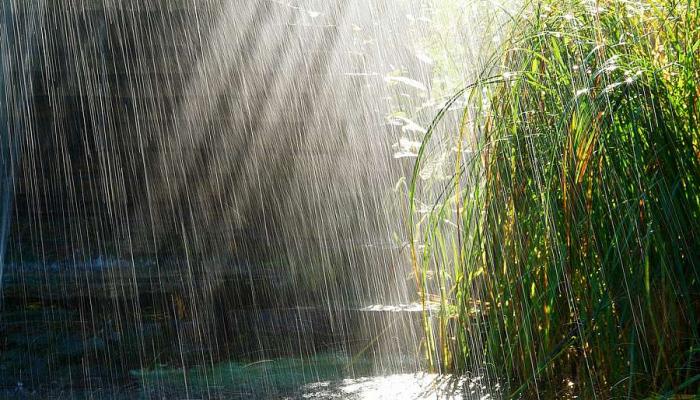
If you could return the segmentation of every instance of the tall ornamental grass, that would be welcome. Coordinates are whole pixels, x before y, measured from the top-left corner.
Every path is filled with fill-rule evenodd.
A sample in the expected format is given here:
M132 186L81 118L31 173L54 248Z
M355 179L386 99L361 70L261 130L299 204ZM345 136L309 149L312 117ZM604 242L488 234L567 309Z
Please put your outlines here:
M426 353L432 367L442 370L480 369L508 382L512 395L575 393L585 398L631 398L699 394L700 382L700 115L700 9L698 1L541 0L514 17L511 35L482 79L458 93L433 122L421 146L409 190L411 251L419 292L425 305ZM449 154L451 178L432 185L432 197L422 174L429 166L431 142L440 139L452 145L439 147ZM439 120L461 103L462 123L438 139Z

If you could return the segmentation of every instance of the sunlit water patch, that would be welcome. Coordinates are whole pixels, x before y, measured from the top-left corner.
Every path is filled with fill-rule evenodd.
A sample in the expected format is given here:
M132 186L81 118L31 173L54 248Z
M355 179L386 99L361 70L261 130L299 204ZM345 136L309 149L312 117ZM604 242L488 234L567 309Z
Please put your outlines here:
M414 374L401 374L353 379L345 379L340 381L315 383L304 386L301 393L296 397L288 397L288 399L351 399L360 400L403 399L440 399L449 400L454 399L483 400L500 398L499 386L490 388L482 384L479 377L473 378L438 375L434 374L416 373Z

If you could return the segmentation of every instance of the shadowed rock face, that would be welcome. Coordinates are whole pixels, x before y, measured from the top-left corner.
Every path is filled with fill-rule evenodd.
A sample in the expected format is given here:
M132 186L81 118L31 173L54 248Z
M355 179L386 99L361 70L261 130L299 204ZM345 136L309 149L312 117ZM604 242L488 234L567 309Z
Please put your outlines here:
M17 167L21 143L25 136L25 132L30 129L32 118L32 109L31 105L32 87L31 71L32 63L37 56L36 33L44 17L44 0L27 3L29 9L21 13L16 12L22 5L7 1L0 2L0 52L4 58L0 68L0 239L0 291L2 287L4 265L12 214L12 207L16 189Z
M413 69L411 49L393 16L398 14L395 2L374 2L363 6L342 2L305 1L287 5L276 2L198 1L167 2L134 0L98 2L75 0L59 4L49 1L37 43L39 57L32 64L31 128L22 143L12 242L13 258L87 259L102 253L151 258L179 257L191 259L194 270L207 273L202 260L228 258L283 261L286 277L300 284L306 274L319 280L307 284L328 291L337 282L336 294L353 292L350 282L368 292L379 292L403 272L396 250L389 250L391 233L400 230L399 214L389 206L392 187L400 173L398 164L392 164L390 145L398 138L385 124L384 74L402 65ZM365 282L341 277L360 276L367 265L379 279Z

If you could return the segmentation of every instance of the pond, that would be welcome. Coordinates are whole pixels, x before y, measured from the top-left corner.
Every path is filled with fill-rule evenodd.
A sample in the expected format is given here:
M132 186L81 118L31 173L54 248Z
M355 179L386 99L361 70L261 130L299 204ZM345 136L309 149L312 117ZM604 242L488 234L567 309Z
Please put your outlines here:
M124 268L124 262L95 260L89 263L71 266L67 263L37 264L9 264L6 277L2 319L0 323L0 396L9 399L259 399L275 398L296 399L406 399L415 398L476 399L499 398L500 384L477 375L452 376L426 373L420 346L422 308L419 304L374 305L328 309L310 306L302 307L253 308L242 305L226 311L228 329L218 330L217 324L202 326L206 323L190 310L197 305L176 284L152 294L115 295L111 290L102 290L98 280ZM137 325L126 311L137 300L142 314ZM136 270L144 289L149 263L142 262ZM58 283L64 286L71 281L71 291L53 290ZM228 279L240 279L232 272ZM201 330L208 338L197 337Z

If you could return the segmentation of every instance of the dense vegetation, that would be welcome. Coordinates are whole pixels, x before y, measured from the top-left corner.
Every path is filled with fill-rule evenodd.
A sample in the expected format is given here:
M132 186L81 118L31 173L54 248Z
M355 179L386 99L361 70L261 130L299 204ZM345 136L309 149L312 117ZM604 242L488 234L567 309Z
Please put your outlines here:
M540 0L513 18L512 32L481 79L456 94L434 120L422 142L409 190L411 250L419 290L426 309L440 309L434 325L425 311L426 352L431 365L444 371L477 367L508 381L513 395L571 389L585 398L633 397L700 393L700 159L700 104L700 8L697 1L651 0L554 1ZM424 179L434 157L445 157L453 163L451 177L431 184ZM461 123L446 135L437 135L441 119L458 104L463 111Z

